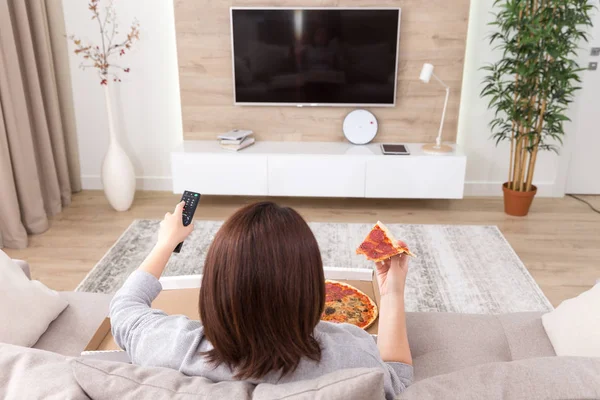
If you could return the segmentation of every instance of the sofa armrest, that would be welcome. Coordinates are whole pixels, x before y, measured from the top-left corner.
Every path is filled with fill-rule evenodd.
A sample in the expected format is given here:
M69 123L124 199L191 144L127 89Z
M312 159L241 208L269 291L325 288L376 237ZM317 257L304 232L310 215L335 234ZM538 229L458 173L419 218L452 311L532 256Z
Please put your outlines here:
M30 268L28 262L27 262L23 260L13 259L13 260L17 266L18 265L21 268L29 280L30 278L31 280Z

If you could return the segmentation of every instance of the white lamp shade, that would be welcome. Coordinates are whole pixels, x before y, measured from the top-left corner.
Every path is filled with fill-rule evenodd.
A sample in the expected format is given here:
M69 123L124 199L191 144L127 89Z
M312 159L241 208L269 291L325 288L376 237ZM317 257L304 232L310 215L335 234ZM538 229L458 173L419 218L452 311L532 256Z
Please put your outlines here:
M430 80L433 74L434 69L433 65L429 63L425 63L423 66L420 76L420 80L425 83L429 83Z

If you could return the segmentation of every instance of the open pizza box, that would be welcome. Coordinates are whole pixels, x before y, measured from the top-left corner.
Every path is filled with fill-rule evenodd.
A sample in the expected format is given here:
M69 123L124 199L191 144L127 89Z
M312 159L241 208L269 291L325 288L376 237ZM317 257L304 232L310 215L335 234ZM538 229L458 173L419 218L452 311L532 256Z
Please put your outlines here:
M177 314L184 315L192 319L200 319L197 307L202 275L186 275L188 276L162 277L160 281L164 289L154 301L151 307L162 310L169 314ZM128 355L118 347L112 336L110 320L107 316L103 321L81 354L82 357L114 361L130 362ZM380 297L375 275L373 269L342 268L324 267L325 278L346 283L355 287L369 296L379 307ZM378 319L366 330L376 338L379 320Z

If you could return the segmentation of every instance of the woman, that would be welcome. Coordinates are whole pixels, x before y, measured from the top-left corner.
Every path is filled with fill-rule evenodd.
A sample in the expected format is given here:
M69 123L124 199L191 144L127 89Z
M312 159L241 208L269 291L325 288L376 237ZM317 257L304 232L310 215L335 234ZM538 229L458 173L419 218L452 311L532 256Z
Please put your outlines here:
M187 375L202 376L216 382L241 379L254 383L282 383L315 378L336 370L363 367L383 369L386 398L392 399L412 381L412 361L406 334L403 293L408 263L406 256L398 256L376 266L381 297L378 342L363 330L352 325L320 322L325 300L324 275L319 248L312 231L295 210L268 202L253 204L238 210L218 231L206 257L199 299L200 322L178 315L171 316L149 307L162 288L158 281L175 246L191 233L193 225L184 227L182 223L183 201L161 223L157 244L139 268L127 280L111 302L110 313L113 335L117 344L127 352L134 364L174 368Z

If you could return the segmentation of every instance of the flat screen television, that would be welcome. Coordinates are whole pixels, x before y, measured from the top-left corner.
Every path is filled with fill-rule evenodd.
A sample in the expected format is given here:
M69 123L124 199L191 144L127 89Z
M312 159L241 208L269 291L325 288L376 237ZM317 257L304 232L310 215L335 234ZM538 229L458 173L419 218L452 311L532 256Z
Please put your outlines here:
M232 7L231 12L232 60L234 79L234 101L236 105L348 106L395 106L400 22L401 9L397 8L256 8Z

